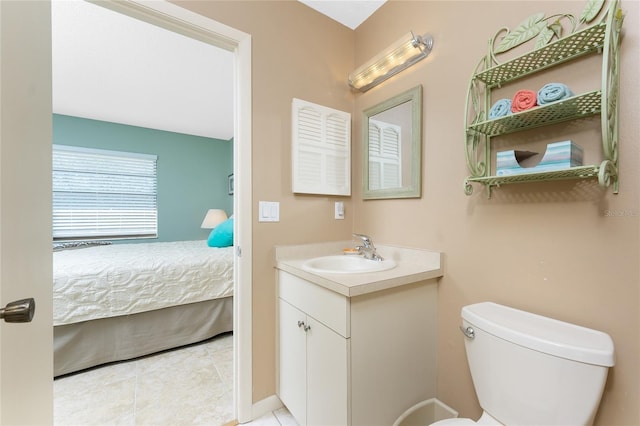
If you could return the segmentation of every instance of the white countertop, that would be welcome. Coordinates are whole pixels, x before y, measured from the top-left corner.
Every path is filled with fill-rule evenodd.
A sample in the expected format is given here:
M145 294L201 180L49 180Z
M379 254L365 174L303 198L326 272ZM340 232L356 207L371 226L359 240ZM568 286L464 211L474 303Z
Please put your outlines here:
M385 259L391 259L398 263L396 267L390 270L366 273L315 273L302 269L302 265L306 260L316 257L343 254L343 249L355 245L351 241L282 246L275 246L275 267L280 270L285 271L301 278L348 297L353 297L417 282L441 277L444 273L441 253L422 249L400 247L381 244L376 244L377 252Z

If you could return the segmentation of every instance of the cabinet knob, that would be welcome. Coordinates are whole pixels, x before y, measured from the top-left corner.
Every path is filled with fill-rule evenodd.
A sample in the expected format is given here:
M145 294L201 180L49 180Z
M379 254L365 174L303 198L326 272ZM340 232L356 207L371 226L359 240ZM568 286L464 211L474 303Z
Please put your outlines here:
M300 321L300 319L297 323L298 327L300 328L302 327L306 333L307 332L311 329L311 327L310 325L306 325L304 321Z

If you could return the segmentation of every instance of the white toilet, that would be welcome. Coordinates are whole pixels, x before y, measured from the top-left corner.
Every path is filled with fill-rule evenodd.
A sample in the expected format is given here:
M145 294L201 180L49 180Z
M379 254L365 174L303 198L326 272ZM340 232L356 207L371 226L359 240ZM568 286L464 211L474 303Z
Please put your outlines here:
M543 425L547 426L592 425L606 381L608 367L614 366L614 347L610 336L602 332L563 322L489 302L485 302L463 307L461 314L463 321L461 329L466 336L465 346L473 382L483 414L477 422L467 419L456 418L435 422L431 426L476 425Z

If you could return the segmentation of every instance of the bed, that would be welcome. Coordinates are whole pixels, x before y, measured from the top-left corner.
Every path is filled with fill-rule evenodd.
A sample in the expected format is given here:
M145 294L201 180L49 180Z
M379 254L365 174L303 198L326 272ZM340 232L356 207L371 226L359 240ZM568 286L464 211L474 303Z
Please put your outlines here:
M71 373L105 363L124 360L204 340L233 329L233 247L216 248L208 247L206 240L108 245L69 250L55 251L53 255L54 277L53 305L54 327L54 376Z

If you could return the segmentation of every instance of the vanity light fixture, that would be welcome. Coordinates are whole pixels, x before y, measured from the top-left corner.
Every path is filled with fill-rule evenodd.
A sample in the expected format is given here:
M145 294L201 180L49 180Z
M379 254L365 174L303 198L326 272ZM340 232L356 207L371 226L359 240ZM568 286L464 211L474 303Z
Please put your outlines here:
M368 90L394 75L411 66L427 56L431 52L433 45L433 40L431 36L427 34L422 36L409 32L409 33L361 66L354 71L349 76L349 85L355 89L364 92Z

